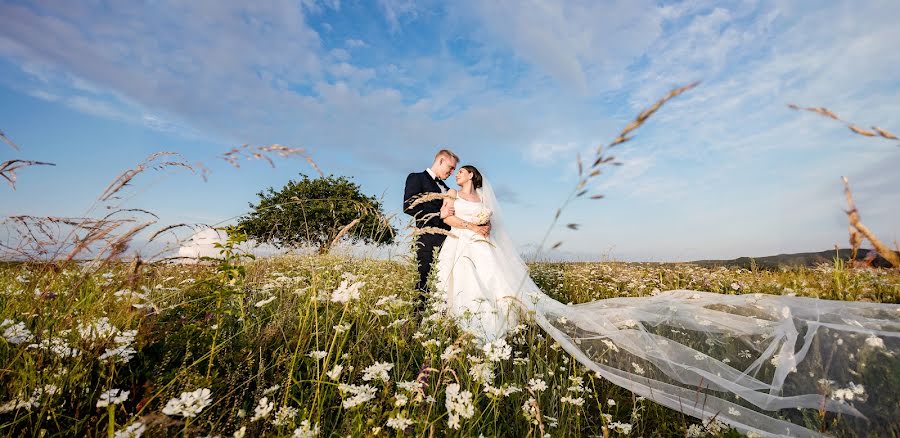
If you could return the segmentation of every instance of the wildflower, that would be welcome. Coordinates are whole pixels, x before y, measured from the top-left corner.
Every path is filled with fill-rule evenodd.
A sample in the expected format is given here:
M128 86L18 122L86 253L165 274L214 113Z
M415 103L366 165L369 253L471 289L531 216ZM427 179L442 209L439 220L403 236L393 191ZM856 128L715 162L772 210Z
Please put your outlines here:
M318 360L325 358L327 354L327 352L323 351L314 351L309 353L308 352L307 356L312 358Z
M560 398L560 402L571 404L577 406L583 406L585 401L582 397L573 398L573 397L564 396Z
M636 374L643 375L645 374L645 370L638 364L634 362L632 362L632 365Z
M394 328L399 327L406 323L409 319L397 319L391 323L386 327L390 328Z
M376 363L368 367L363 370L363 381L369 381L378 379L386 383L391 379L388 373L394 366L394 364L385 362L376 362Z
M531 397L523 403L522 408L523 413L525 418L533 424L537 425L539 420L537 420L539 412L537 402L535 398Z
M281 386L277 384L273 386L268 388L263 391L263 395L269 395L275 392L282 387Z
M628 423L612 422L608 426L614 429L618 432L626 435L630 433L632 429L632 425Z
M130 391L122 391L118 389L111 389L101 393L99 400L98 400L95 407L99 408L106 407L110 405L118 405L127 400Z
M472 395L470 391L460 391L460 385L456 383L447 384L445 405L448 413L448 427L458 430L460 427L460 417L467 419L474 415L474 407L472 403Z
M873 335L865 339L865 344L874 348L885 348L884 340L883 339Z
M365 385L359 385L339 384L339 390L343 393L348 393L352 395L352 397L343 400L342 405L345 409L351 409L375 398L375 394L378 389L367 384Z
M274 296L271 296L271 297L261 300L255 303L254 306L257 308L261 308L275 300L278 297Z
M611 350L614 352L618 352L619 350L615 344L611 341L607 339L602 339L601 341Z
M333 291L331 297L331 302L345 304L350 302L352 300L360 299L360 294L359 289L365 284L362 282L357 282L350 285L347 280L341 282L338 288Z
M6 328L3 332L3 337L10 343L18 345L26 342L30 342L34 338L31 332L28 330L23 322L14 323L12 320L7 319L0 322L0 328Z
M404 417L403 414L397 414L397 415L388 419L386 426L394 429L400 431L402 431L413 424L415 422L411 420Z
M413 392L422 389L424 383L417 381L401 381L396 384L399 389L409 392Z
M179 398L173 398L169 400L163 410L164 414L171 416L196 417L203 409L211 404L211 393L209 389L205 388L201 388L191 392L182 392Z
M615 406L616 404L615 400L611 399L608 399L607 402L608 406Z
M300 426L300 427L294 430L293 434L293 438L311 438L320 435L320 427L318 423L313 424L308 420L302 420Z
M705 431L700 425L696 424L692 424L687 428L686 433L686 437L691 438L698 438L705 435Z
M141 422L135 422L122 430L116 431L113 438L140 438L146 430L146 426Z
M483 348L482 348L485 354L486 359L493 362L497 362L503 360L507 360L511 357L512 347L507 344L505 340L501 338L493 342L485 344Z
M242 426L242 427L233 433L233 438L244 438L244 437L246 433L246 426Z
M528 383L529 387L532 391L542 391L547 389L548 387L545 381L541 379L537 379L531 378Z
M264 397L259 400L257 405L254 410L254 415L251 419L251 423L257 421L261 419L267 418L274 408L274 402L269 402L268 397Z
M444 351L441 355L441 359L444 361L449 361L456 357L456 355L463 351L455 345L449 345Z
M335 364L333 368L330 371L326 372L326 376L333 380L338 380L341 374L344 367L343 366L339 364Z
M338 334L346 332L352 327L348 324L339 324L334 326L333 327L333 328Z
M271 423L276 426L282 426L291 423L298 413L298 409L296 408L286 406L282 406L276 413Z
M397 393L399 394L395 394L395 404L394 402L395 407L400 407L404 406L408 403L409 397L404 394Z
M488 384L493 384L495 376L492 363L488 362L484 362L473 365L469 370L469 374L477 381L482 382Z
M728 410L729 415L735 416L739 416L741 415L740 411L736 409L733 407L729 407Z

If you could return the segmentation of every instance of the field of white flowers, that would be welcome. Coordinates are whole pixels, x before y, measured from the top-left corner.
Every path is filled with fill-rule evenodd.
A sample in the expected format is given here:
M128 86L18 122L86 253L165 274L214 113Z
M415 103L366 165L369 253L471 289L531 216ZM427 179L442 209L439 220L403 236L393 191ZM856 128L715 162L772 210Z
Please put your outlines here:
M418 318L411 313L416 273L410 263L329 256L286 256L256 261L227 260L216 265L72 264L68 265L8 264L0 269L0 436L96 436L123 437L158 436L466 436L740 436L714 420L702 422L655 404L588 373L536 327L523 323L509 339L478 348L436 312ZM532 264L532 276L545 291L564 302L583 302L612 297L652 295L662 290L686 288L733 294L754 292L900 303L900 275L895 271L847 268L839 263L814 269L759 271L679 265L612 263Z

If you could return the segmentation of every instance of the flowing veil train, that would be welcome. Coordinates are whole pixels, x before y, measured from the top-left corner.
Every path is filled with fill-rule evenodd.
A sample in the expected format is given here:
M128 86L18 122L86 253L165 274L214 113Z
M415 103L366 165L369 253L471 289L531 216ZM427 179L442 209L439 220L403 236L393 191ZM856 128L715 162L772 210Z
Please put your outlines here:
M493 211L491 238L501 259L499 274L515 291L514 302L581 364L611 382L655 402L703 420L717 419L746 433L752 432L762 436L823 436L815 429L839 416L839 433L853 435L900 435L900 305L822 300L811 298L759 294L731 295L688 290L674 290L647 297L615 298L568 306L546 295L530 278L528 269L505 230L504 219L493 188L486 178L481 193L485 205Z

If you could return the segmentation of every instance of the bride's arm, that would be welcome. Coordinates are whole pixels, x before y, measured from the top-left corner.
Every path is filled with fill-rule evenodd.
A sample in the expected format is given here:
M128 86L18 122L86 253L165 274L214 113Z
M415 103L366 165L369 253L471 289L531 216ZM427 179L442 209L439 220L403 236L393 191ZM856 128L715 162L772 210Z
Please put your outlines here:
M448 225L454 228L458 228L467 229L471 230L487 238L489 231L489 226L480 226L466 221L456 216L448 216L442 220Z

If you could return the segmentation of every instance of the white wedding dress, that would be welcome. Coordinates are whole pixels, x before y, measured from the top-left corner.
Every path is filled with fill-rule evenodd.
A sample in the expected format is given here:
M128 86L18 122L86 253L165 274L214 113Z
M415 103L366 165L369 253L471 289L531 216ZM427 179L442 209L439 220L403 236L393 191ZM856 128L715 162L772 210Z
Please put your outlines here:
M491 185L485 180L480 203L456 199L456 215L471 222L483 209L491 212L491 237L486 241L467 230L453 228L441 249L437 263L437 289L445 297L448 313L463 328L485 343L502 337L516 324L519 313L531 319L583 365L609 381L653 401L705 421L716 419L745 432L766 436L900 436L900 305L836 301L760 294L730 295L687 290L668 291L655 296L616 298L568 306L546 295L529 277L528 270L505 231L504 221Z

